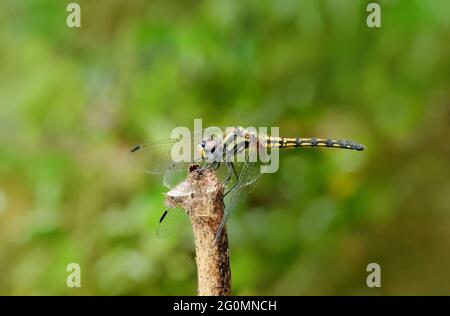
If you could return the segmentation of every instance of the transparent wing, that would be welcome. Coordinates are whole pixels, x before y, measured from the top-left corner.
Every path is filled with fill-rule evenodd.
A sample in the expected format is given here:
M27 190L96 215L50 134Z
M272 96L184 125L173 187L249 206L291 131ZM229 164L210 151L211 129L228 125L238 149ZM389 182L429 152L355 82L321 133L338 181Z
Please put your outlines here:
M188 172L189 167L191 163L189 162L182 162L178 163L172 163L166 170L163 177L163 183L167 188L171 189L175 187L180 183L185 180ZM189 194L191 193L187 193L185 194Z
M261 165L262 165L260 161L256 161L258 162L253 162L235 163L235 169L238 175L239 180L239 187L243 187L248 186L252 184L258 180L261 175Z
M239 175L238 183L232 190L224 199L225 205L225 221L229 219L233 213L239 203L247 196L250 191L255 185L256 180L258 179L261 174L260 171L260 164L256 162L248 162L244 164Z
M207 168L211 166L211 161L201 160L199 161L187 162L173 163L167 168L164 174L163 180L163 184L170 189L174 188L186 179L190 166L194 163L198 165L199 168ZM223 174L222 169L224 168L218 168L218 174ZM189 194L193 191L186 193Z
M190 161L185 161L181 163L177 162L178 166L175 166L172 157L172 151L177 143L190 147L187 155L194 160L194 154L203 137L207 135L221 138L223 132L221 127L209 127L204 129L189 132L189 137L177 139L171 138L153 141L135 146L130 151L128 155L128 163L132 166L141 171L152 174L164 174L168 171L167 182L171 182L170 178L172 173L176 173L187 170ZM180 142L186 142L184 144Z
M134 167L138 170L153 174L161 174L166 172L173 162L171 155L171 150L176 143L177 143L177 139L164 139L143 144L133 147L128 155L128 163Z
M173 188L185 178L189 167L192 162L185 159L186 161L174 162L172 155L172 151L175 145L179 143L179 140L175 139L165 139L142 144L133 147L128 155L128 163L138 170L152 174L163 174L163 184L169 188ZM189 146L189 159L193 157L193 153L196 149L194 145L194 138L191 138L186 145Z
M156 232L156 237L160 239L170 236L175 232L179 230L184 223L188 222L188 217L184 210L178 207L176 208L172 208L165 210L160 219Z
M168 207L161 216L157 230L157 237L160 238L168 236L176 230L178 230L180 226L188 217L185 210L184 210L174 202L177 198L189 195L194 191L192 186L189 181L184 180L169 191L165 196L170 197L167 201L166 199L166 204Z
M224 200L225 208L224 212L224 216L218 229L216 233L216 241L220 235L226 223L232 215L241 201L246 198L248 194L255 185L256 180L258 179L261 174L260 171L260 164L255 162L248 162L244 163L240 170L238 182L225 197Z

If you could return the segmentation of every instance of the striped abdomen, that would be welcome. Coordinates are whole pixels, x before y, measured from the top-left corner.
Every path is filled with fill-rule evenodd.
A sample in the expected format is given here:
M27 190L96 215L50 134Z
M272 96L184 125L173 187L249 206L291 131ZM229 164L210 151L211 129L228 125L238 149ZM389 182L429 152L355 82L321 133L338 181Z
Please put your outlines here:
M362 145L353 141L345 140L340 140L317 138L297 138L275 137L268 137L266 141L267 147L272 148L285 148L308 147L327 147L347 149L356 150L360 151L366 148Z

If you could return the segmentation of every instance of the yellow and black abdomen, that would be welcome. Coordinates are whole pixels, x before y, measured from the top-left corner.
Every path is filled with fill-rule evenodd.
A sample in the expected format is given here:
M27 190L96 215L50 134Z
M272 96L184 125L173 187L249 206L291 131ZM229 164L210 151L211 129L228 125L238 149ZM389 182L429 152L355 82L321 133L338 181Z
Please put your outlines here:
M340 140L317 138L297 138L275 137L268 137L266 142L268 147L273 148L287 148L310 147L321 147L338 148L356 150L360 151L366 148L362 145L353 141L347 140Z

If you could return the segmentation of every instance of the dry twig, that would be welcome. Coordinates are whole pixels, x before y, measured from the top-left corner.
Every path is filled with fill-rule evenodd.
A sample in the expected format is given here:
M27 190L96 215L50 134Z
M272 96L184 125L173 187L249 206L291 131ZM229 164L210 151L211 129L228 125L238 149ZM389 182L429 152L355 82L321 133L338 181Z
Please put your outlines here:
M223 296L231 294L231 278L227 232L225 226L216 242L214 241L216 233L224 214L224 205L223 201L224 187L222 183L217 178L213 170L206 169L200 169L195 165L193 165L186 180L166 194L166 204L170 207L180 206L185 210L190 218L195 238L196 256L196 260L198 275L198 295L203 296L207 295L212 296ZM179 194L187 188L193 188L193 192L189 195Z

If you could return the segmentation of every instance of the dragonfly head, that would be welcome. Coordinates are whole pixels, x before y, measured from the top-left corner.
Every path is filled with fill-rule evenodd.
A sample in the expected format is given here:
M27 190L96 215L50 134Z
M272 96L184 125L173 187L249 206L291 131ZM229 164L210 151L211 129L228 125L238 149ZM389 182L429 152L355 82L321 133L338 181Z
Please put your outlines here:
M210 138L209 139L205 139L201 141L201 142L197 147L198 152L200 155L202 159L206 159L206 160L210 159L218 154L218 150L217 150L220 146L220 142L214 139Z

